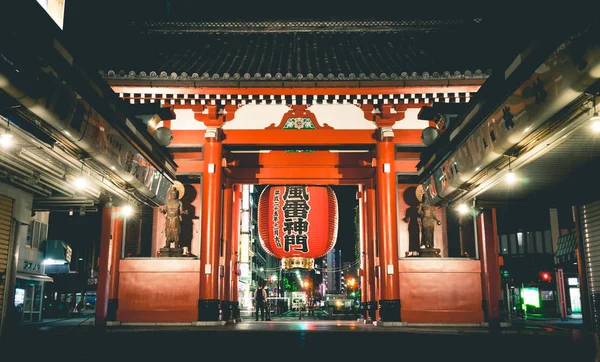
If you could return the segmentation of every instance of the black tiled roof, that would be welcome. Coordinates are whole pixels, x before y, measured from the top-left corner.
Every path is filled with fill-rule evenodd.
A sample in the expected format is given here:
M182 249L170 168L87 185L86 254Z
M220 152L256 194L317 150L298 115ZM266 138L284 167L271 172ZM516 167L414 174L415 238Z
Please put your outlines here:
M491 68L489 53L483 49L478 31L479 20L469 22L413 21L332 21L298 22L156 23L135 24L138 34L120 45L118 52L108 51L98 59L101 74L106 78L117 78L231 80L377 80L486 78Z

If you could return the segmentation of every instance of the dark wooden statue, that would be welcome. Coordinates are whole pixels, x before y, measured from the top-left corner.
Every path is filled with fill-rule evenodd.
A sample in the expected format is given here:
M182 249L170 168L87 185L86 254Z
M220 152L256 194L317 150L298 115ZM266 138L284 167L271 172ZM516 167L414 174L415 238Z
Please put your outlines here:
M418 212L420 217L421 235L421 248L434 249L434 230L436 225L441 225L441 221L436 217L435 212L435 208L429 204L429 200L425 194L423 194L422 201L418 208Z
M441 225L441 221L435 216L435 207L431 205L422 185L420 185L415 189L416 196L420 203L417 208L418 216L419 216L418 220L420 231L420 249L417 253L416 251L407 252L405 256L440 257L440 249L434 247L434 233L436 225ZM407 223L411 222L408 214L403 220Z
M160 256L182 256L183 252L179 244L179 239L181 228L182 215L188 213L183 208L182 202L179 200L183 195L183 185L177 182L169 188L167 201L165 206L161 210L166 219L165 228L166 246L160 250Z

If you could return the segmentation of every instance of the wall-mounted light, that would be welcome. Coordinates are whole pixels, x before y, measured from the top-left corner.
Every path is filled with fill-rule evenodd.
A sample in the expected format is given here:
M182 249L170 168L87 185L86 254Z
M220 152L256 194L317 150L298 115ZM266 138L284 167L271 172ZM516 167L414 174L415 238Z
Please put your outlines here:
M517 177L513 170L512 171L511 162L511 157L509 156L508 170L505 176L506 182L509 184L513 184L517 181Z
M600 116L597 110L596 109L596 105L595 101L596 95L595 93L593 96L593 114L589 121L591 122L591 128L594 133L600 133Z
M128 217L132 215L134 210L132 205L128 204L127 204L123 206L122 205L120 212L123 217Z
M470 209L468 205L465 203L460 203L456 208L457 211L460 215L464 215L468 213Z
M0 135L0 145L4 148L9 148L13 141L13 136L11 132L10 131L10 121L6 118L7 123L7 127L5 131L1 134Z
M88 186L88 182L87 178L85 178L83 174L83 170L84 164L82 159L81 164L81 168L79 177L76 178L74 182L75 185L78 190L82 190L86 188Z

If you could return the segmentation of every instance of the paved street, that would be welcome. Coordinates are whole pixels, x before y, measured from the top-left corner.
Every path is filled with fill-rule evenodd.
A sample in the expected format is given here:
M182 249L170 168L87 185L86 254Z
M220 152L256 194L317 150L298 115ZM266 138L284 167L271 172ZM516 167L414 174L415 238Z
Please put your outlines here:
M66 320L58 320L20 326L4 338L2 347L17 355L27 351L28 358L41 358L52 361L74 358L100 358L110 361L138 361L153 360L170 361L183 359L200 360L208 355L223 360L232 360L243 357L251 361L258 360L253 354L258 347L267 360L343 358L385 358L391 360L400 360L410 357L407 361L583 361L593 361L593 339L585 334L579 338L574 338L574 331L566 328L536 327L504 328L500 334L491 335L484 327L449 326L445 327L426 327L416 326L384 327L364 324L354 321L277 318L270 322L256 322L251 318L245 317L241 323L219 326L121 326L102 329L94 327L91 318L74 318Z

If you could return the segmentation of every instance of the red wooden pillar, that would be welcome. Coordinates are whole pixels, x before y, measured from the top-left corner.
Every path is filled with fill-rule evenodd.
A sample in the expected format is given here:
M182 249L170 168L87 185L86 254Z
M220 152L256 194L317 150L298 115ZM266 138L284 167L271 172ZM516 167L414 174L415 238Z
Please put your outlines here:
M201 252L200 253L201 269L198 311L198 321L219 321L219 272L218 267L220 254L222 186L222 168L221 164L222 150L222 143L215 137L207 137L204 144L204 158L202 192Z
M119 265L122 255L123 232L124 218L120 213L120 208L113 208L112 237L109 250L110 253L108 267L108 294L107 315L106 320L111 321L117 321L118 299L118 289Z
M496 208L490 209L483 209L481 214L477 218L477 229L479 253L480 257L483 294L483 308L490 331L495 332L500 331L500 298L501 290L499 260L496 218Z
M231 226L232 214L233 192L232 185L227 181L224 191L223 202L223 245L224 249L223 253L224 257L224 270L222 296L221 300L223 313L223 320L228 322L231 318L231 290L232 270L231 266L232 254L232 250L233 246L231 240L232 230Z
M365 189L364 185L358 185L358 191L357 195L358 203L359 225L360 239L360 263L359 267L361 296L361 315L366 321L368 314L367 302L368 290L366 264L366 245L367 241L366 220L366 216Z
M377 142L376 188L377 202L377 239L379 250L381 289L380 312L380 320L386 322L400 321L400 301L398 265L397 211L396 185L394 165L395 151L393 140L393 132L390 137L384 134L392 130L386 132L382 129L382 135L381 140Z
M368 320L372 321L377 320L378 302L378 296L376 284L375 262L376 258L376 244L377 240L376 236L377 224L377 217L376 192L371 182L365 186L366 191L364 201L366 205L366 232L367 236L366 245L365 266L367 283L368 287L367 288L368 295L367 296Z
M113 209L110 207L102 207L100 241L100 252L98 266L99 266L97 292L96 301L95 324L97 326L106 326L107 311L109 278L109 264L111 241L113 218Z
M240 211L242 195L241 189L241 185L237 184L233 186L232 198L233 198L231 225L231 237L232 249L231 268L232 272L231 288L232 314L233 321L241 321L239 305L239 293L238 289L239 271L238 260L239 262L239 241L240 219Z

